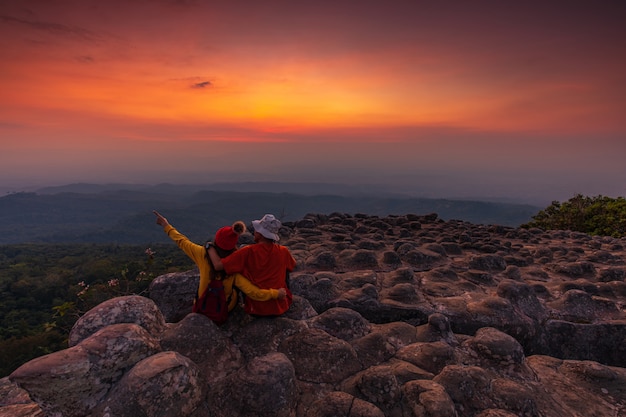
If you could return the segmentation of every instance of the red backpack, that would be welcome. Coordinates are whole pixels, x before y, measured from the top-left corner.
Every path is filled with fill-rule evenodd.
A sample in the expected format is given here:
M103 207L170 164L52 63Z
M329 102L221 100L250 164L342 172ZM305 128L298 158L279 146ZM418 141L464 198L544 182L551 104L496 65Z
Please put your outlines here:
M192 311L195 313L203 314L219 325L223 324L228 319L228 302L226 297L223 283L221 279L212 279L204 292L201 296L196 295L196 299Z
M195 301L192 310L195 313L203 314L219 325L223 324L228 318L228 307L231 300L230 296L226 297L225 291L222 279L225 278L225 274L222 270L217 273L212 269L211 279L204 293L200 295L197 292ZM210 241L205 244L206 256L207 260L213 269L213 266L208 255L208 250L212 243Z

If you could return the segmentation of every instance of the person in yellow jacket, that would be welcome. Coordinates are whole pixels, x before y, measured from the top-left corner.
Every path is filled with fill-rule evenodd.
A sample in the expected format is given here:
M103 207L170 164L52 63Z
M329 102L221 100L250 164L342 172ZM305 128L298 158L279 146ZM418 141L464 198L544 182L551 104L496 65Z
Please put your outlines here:
M191 241L172 226L165 217L156 211L152 211L156 216L156 223L163 227L164 231L187 255L198 266L200 277L198 296L202 295L207 288L212 276L224 272L215 270L207 256L205 247ZM224 275L223 282L226 298L230 300L228 307L229 312L237 305L237 292L234 288L235 286L253 300L264 301L275 299L283 299L287 296L284 288L276 289L261 289L250 282L247 278L240 274ZM245 224L239 221L230 226L225 226L217 231L213 244L221 255L226 256L236 250L239 235L245 231Z

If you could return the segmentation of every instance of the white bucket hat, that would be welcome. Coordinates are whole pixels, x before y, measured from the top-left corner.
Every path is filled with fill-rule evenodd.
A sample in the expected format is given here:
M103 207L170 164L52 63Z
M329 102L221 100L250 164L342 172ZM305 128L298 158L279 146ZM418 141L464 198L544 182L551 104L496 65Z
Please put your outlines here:
M252 223L254 230L262 235L267 238L275 241L279 241L278 233L282 225L282 223L271 214L266 214L259 220L253 220Z

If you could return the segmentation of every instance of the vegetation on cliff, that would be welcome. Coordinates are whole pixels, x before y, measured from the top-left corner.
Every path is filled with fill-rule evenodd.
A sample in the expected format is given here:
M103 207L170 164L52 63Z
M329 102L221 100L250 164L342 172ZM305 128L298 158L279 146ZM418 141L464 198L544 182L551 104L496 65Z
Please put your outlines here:
M534 216L532 221L521 226L525 228L537 227L546 230L567 230L576 231L593 235L599 235L617 237L626 237L626 199L622 197L612 198L600 195L595 197L589 197L578 194L565 202L553 201L551 205Z
M22 245L0 245L0 377L6 376L23 363L38 356L67 348L67 337L72 326L82 314L103 301L116 296L130 294L144 294L153 278L164 273L190 270L193 264L175 244L152 245L149 249L145 245L86 244L22 244Z

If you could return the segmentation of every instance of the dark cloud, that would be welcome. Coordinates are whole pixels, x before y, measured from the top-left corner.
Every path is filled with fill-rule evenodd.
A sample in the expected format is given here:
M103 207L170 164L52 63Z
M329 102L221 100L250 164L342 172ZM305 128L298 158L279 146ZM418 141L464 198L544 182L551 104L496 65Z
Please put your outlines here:
M97 41L99 37L94 33L81 27L42 21L30 20L21 19L5 15L0 15L0 20L10 24L16 24L29 27L32 29L50 33L54 35L71 37L91 41Z
M191 86L191 88L197 89L201 89L211 87L212 85L213 84L209 81L205 81L197 83L196 83Z

